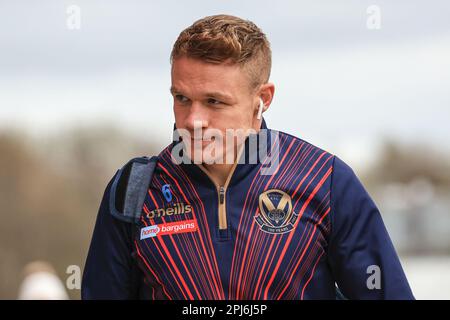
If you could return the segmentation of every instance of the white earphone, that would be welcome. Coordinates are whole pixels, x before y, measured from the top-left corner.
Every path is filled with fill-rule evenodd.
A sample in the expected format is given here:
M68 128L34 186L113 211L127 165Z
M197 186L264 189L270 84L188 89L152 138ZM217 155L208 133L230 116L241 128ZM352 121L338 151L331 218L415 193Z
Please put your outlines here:
M264 103L261 97L260 99L259 109L258 112L257 119L260 120L261 118L264 105Z

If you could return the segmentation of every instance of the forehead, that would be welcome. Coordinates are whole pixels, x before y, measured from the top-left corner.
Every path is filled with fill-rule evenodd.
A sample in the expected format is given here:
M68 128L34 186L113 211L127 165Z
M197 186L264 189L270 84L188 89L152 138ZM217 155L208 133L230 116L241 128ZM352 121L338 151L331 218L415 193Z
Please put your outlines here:
M235 96L246 93L248 86L248 78L246 74L239 65L226 63L218 64L209 63L196 59L185 57L181 57L173 60L171 73L172 81L172 88L178 91L188 91L193 94L202 94L206 92L221 92Z

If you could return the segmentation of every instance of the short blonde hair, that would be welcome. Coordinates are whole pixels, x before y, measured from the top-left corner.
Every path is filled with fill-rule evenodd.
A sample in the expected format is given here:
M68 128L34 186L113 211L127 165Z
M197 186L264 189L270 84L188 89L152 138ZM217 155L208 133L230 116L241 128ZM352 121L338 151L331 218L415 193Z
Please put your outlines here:
M270 76L271 66L271 53L270 44L265 35L253 22L229 15L220 14L218 15L208 16L196 21L190 26L181 32L173 47L170 58L171 65L174 59L185 56L186 57L199 59L206 62L218 64L225 63L239 64L248 74L250 78L250 88L254 89L259 85L268 82Z

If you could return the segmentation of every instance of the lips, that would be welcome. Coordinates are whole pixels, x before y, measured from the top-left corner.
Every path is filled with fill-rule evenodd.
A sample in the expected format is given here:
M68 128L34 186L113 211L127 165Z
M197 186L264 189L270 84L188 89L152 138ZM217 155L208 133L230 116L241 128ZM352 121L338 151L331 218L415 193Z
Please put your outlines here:
M191 144L196 145L203 145L211 143L213 141L208 140L198 139L191 139Z
M191 140L190 138L191 142L196 143L209 143L214 141L215 139L213 136L212 138L208 140L201 139L197 139L191 138Z

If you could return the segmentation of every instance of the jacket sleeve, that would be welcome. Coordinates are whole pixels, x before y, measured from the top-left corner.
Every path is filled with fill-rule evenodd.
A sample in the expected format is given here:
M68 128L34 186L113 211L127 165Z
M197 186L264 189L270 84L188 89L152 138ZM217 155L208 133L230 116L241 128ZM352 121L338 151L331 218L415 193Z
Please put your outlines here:
M110 212L109 201L111 188L115 175L107 186L100 205L92 238L84 270L82 282L81 295L81 299L138 299L138 271L132 253L132 232L133 225L113 217Z
M343 295L349 299L414 299L413 295L391 240L386 229L379 211L375 204L351 168L335 155L334 160L331 184L331 231L328 252L330 266L336 282Z

